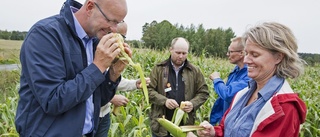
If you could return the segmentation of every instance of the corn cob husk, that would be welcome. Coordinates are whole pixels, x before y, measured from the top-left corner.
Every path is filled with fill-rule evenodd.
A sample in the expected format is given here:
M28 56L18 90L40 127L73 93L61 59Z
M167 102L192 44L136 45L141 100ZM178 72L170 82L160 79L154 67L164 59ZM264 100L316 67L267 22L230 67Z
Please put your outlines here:
M198 130L203 130L204 128L205 127L194 125L188 125L186 126L180 126L180 127L183 133L184 132L188 132Z
M176 108L173 115L172 122L178 126L179 126L182 120L183 120L183 121L185 124L188 118L188 114L182 110L185 106L186 102L182 101L180 105L180 108Z
M158 118L157 120L160 124L163 127L168 131L169 131L172 136L177 137L185 137L187 136L187 132L195 131L196 130L200 130L204 129L203 127L199 126L192 125L186 126L180 126L180 127L175 124L172 122L164 118Z
M125 60L128 61L129 65L131 66L138 71L140 78L143 91L145 99L147 103L147 105L149 105L149 101L148 92L146 84L146 81L144 76L144 72L143 72L141 67L139 63L134 63L132 60L125 51L124 48L123 44L124 42L123 37L118 33L114 33L114 36L113 37L117 38L117 42L121 51L119 55L119 59L121 60Z
M170 132L172 136L177 137L186 137L187 133L186 132L182 132L182 129L181 128L170 121L164 118L158 118L157 120L160 124L163 127L168 131Z
M175 125L179 126L183 118L184 117L186 117L184 116L188 114L186 113L181 109L179 108L176 108L173 115L172 121Z

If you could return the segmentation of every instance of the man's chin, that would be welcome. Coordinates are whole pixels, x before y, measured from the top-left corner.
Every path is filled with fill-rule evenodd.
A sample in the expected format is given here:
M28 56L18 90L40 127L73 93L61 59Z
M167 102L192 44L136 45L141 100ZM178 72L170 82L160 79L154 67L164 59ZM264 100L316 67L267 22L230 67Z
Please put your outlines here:
M175 63L175 65L180 66L184 63L183 62L179 61Z

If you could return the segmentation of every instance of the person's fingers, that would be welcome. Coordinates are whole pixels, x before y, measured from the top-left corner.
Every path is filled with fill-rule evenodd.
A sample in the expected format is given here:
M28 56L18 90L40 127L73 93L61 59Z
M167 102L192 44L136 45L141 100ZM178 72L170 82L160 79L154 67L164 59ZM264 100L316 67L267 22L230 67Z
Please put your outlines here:
M139 79L138 78L136 82L139 84L141 84L141 80Z
M170 100L169 105L170 108L168 109L173 109L173 104L172 100Z
M179 107L179 105L174 99L172 102L173 108L175 108Z
M174 100L172 99L167 99L167 102L166 100L167 105L166 105L168 109L173 109L174 107Z
M149 81L151 81L149 77L145 78L146 82L149 83L151 82Z
M113 37L113 35L111 34L106 34L108 35L104 35L100 40L99 43L103 44L104 46L105 44L109 39Z
M124 49L126 53L127 53L130 58L132 57L132 51L127 43L124 43Z
M127 104L129 101L129 100L130 99L126 98L124 99Z

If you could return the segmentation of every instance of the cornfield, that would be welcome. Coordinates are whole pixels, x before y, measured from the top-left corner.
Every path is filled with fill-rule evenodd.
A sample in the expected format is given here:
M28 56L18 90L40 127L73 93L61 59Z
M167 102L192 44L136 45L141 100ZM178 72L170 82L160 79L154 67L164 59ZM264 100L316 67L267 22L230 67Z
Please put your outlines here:
M129 92L124 92L118 91L117 94L121 94L127 97L131 101L124 107L120 107L120 115L117 116L111 115L111 119L112 123L109 132L109 137L151 137L150 123L149 119L150 105L146 104L142 90L137 90ZM313 67L306 66L304 75L298 79L294 80L289 79L290 84L295 92L299 93L300 98L304 100L308 107L307 118L306 122L301 125L300 137L313 137L320 136L320 110L317 102L320 98L318 91L320 91L320 65L318 64ZM214 71L218 71L221 73L221 77L226 79L229 73L233 68L234 66L224 59L214 58L208 58L203 55L198 57L193 56L193 54L188 54L188 60L200 67L206 79L206 81L209 87L210 97L201 107L196 114L196 125L205 120L208 120L211 108L217 96L213 90L212 83L209 78L209 75ZM0 122L0 136L18 136L15 130L14 125L15 110L16 108L18 98L16 84L20 82L18 81L8 84L0 83L0 88L1 89L7 89L3 93L9 93L14 96L7 96L3 102L0 102L0 113L1 117ZM170 53L167 51L157 51L149 49L133 49L133 61L140 63L146 77L149 76L151 70L155 64L168 58ZM135 79L139 78L139 74L131 67L127 67L122 76L129 79ZM4 72L0 72L3 77L5 72L7 77L10 71ZM11 75L19 77L15 73ZM8 88L1 88L1 87L5 86ZM4 94L1 93L0 98Z

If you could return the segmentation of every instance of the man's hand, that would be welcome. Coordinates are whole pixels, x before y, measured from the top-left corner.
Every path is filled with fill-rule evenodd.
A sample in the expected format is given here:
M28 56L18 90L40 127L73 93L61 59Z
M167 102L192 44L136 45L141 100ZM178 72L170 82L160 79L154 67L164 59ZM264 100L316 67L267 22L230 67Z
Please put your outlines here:
M127 60L115 59L117 60L113 61L115 63L111 65L110 68L111 72L110 70L110 78L112 81L116 81L119 77L125 68L127 66L128 62ZM128 55L130 57L132 56L132 52L127 43L123 43L124 49L125 51Z
M141 89L142 87L141 80L139 79L136 80L136 85L137 89ZM145 77L146 83L147 87L148 86L150 82L150 78L148 76L146 79Z
M173 99L167 99L165 103L165 106L169 109L174 109L179 107L179 104Z
M193 104L189 101L185 101L185 106L181 109L184 111L188 113L190 113L193 109Z
M118 47L120 46L117 42L117 38L114 38L113 35L115 34L111 33L102 37L102 38L97 46L97 48L95 52L95 57L93 62L99 69L102 73L108 68L109 68L110 72L110 78L112 81L116 81L118 79L128 62L123 60L117 59L116 59L121 51L122 50ZM132 52L127 43L123 43L124 49L125 51L128 55L130 57L132 56Z
M214 72L208 77L212 80L213 80L217 78L220 78L220 73L218 72Z
M116 106L118 107L121 106L125 106L129 101L129 99L122 95L115 95L110 102Z
M121 50L120 49L118 44L116 44L116 40L117 39L113 38L113 34L110 33L102 37L98 44L96 48L95 55L93 62L99 69L102 73L108 68L111 66L113 60L117 57Z

